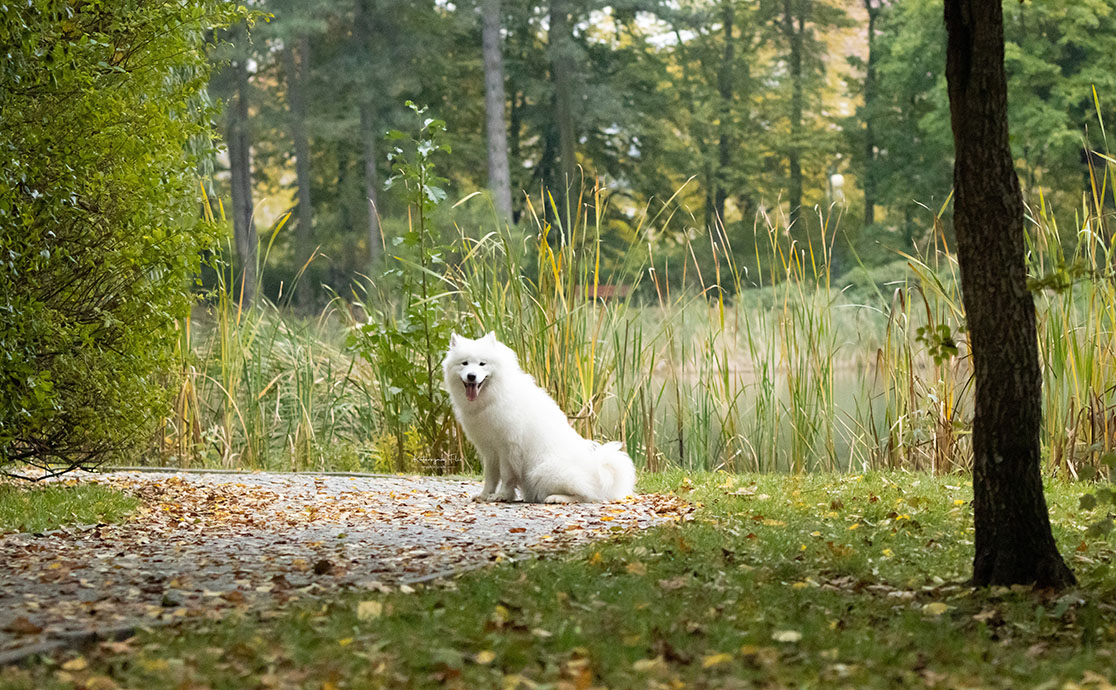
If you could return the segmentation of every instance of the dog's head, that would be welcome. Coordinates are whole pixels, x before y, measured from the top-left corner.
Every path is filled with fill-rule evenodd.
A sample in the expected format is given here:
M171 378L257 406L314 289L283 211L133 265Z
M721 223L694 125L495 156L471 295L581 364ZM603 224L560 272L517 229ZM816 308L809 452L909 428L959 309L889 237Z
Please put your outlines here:
M480 339L470 339L460 336L455 333L451 335L450 344L443 363L445 378L445 384L451 395L458 391L463 392L467 401L472 402L476 401L485 387L510 369L517 367L516 358L514 352L496 339L494 332L490 332Z

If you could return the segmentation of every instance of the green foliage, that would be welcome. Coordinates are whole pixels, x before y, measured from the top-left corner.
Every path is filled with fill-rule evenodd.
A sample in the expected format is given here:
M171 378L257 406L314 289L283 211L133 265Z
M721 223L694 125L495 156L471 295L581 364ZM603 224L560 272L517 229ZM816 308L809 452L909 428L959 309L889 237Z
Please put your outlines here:
M0 5L0 122L0 147L5 163L0 170L0 394L0 465L21 461L47 467L70 467L121 455L149 437L169 401L175 318L187 314L192 301L188 282L198 271L199 251L213 242L213 229L199 222L196 168L208 150L210 109L203 95L208 73L203 46L205 31L234 19L239 10L219 0L194 0L184 3L74 3L47 0Z
M959 351L957 341L954 336L954 332L950 325L942 323L935 326L921 326L916 329L916 340L924 344L928 353L934 360L937 365L941 365L945 361L958 355ZM956 333L960 334L965 329L960 327Z
M442 141L446 123L426 116L427 109L407 102L419 123L414 135L392 130L387 137L396 144L389 155L395 173L388 181L388 187L403 186L407 200L414 210L414 221L405 233L393 241L398 264L385 272L385 283L398 289L399 299L382 296L376 305L367 300L362 305L370 319L352 326L347 344L375 367L380 416L396 441L396 468L405 469L407 432L414 430L422 440L423 449L435 458L443 458L450 449L453 419L446 396L442 390L441 357L449 343L454 321L447 317L444 278L447 254L452 248L442 243L430 216L446 197L445 180L436 174L434 155L451 151ZM376 286L370 285L366 294L371 294Z
M1101 115L1093 105L1093 88L1102 94L1116 92L1116 75L1108 66L1116 46L1116 8L1110 0L1056 0L1034 3L1003 0L1008 101L1013 153L1019 165L1025 192L1037 197L1040 188L1059 205L1072 204L1080 195L1085 177L1082 145L1102 151ZM889 224L911 235L910 218L920 204L939 207L951 188L952 142L944 73L945 30L941 18L941 3L934 0L904 0L883 5L878 27L878 96L847 129L857 140L864 118L874 118L879 156L873 165L880 185L880 203L894 211ZM859 142L851 148L858 157ZM1110 110L1102 114L1114 120Z
M34 485L15 485L8 483L0 484L0 532L39 532L53 529L65 525L82 525L117 522L122 520L139 506L139 500L122 492L93 483L73 484L52 482Z

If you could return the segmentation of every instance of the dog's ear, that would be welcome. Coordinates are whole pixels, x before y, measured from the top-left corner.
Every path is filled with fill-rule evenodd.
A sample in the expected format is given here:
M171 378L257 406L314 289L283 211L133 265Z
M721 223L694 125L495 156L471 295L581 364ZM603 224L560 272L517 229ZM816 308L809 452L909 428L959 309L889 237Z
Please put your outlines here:
M497 342L496 335L494 331L490 331L484 336L483 340L487 342L493 343Z
M451 335L449 345L452 348L457 346L460 344L461 338L456 332L451 332Z

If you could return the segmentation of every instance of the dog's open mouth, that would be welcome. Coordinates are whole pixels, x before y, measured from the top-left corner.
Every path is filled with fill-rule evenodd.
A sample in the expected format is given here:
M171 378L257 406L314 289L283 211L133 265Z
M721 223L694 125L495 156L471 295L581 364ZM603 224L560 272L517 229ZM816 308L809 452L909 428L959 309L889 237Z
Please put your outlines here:
M467 400L470 401L474 401L478 398L479 391L485 381L481 381L463 382Z

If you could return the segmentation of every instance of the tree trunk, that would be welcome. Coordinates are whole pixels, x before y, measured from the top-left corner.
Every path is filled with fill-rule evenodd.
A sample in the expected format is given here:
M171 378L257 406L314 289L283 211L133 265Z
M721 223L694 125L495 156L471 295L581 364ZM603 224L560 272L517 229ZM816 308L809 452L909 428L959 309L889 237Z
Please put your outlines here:
M795 224L800 214L803 192L803 180L800 150L803 121L803 42L805 9L802 5L809 0L784 0L784 31L789 43L789 73L792 87L790 117L790 140L787 154L789 183L788 195L789 207L789 221L791 225ZM794 12L796 4L799 12Z
M295 237L296 261L300 267L311 258L314 248L312 222L313 216L310 184L310 145L306 127L306 109L304 92L309 63L309 38L300 35L284 52L292 138L295 156L296 183L298 188L297 203L297 231ZM304 278L297 287L299 305L309 306L312 296L311 285Z
M483 48L485 83L485 101L489 183L495 209L505 221L511 218L511 197L509 164L507 148L507 126L505 120L505 94L502 49L500 0L484 0L482 5L483 19Z
M947 78L955 152L954 183L955 190L954 217L963 292L975 377L975 410L973 431L975 552L973 579L974 586L1025 584L1061 588L1076 581L1062 559L1052 536L1040 473L1041 378L1033 299L1026 286L1022 197L1009 146L1001 2L986 0L945 0L945 20L948 34Z
M241 270L236 279L241 305L248 306L254 303L257 280L258 242L253 217L251 154L251 137L249 131L249 114L248 103L249 81L246 58L240 57L230 66L234 72L235 89L234 100L228 110L228 126L227 139L229 152L234 234L236 250Z
M734 74L734 42L733 33L734 13L733 0L724 0L722 6L722 19L724 38L724 46L722 62L718 74L718 88L720 99L718 157L718 165L714 203L716 215L720 223L724 224L724 211L727 194L727 177L732 161L732 110Z
M377 132L375 128L372 104L365 102L360 106L361 134L363 143L364 189L368 214L369 263L375 264L382 255L385 244L381 229L378 201L379 180L376 157Z
M381 229L378 202L379 180L377 164L377 141L379 135L376 126L375 110L370 86L366 85L367 91L360 100L359 111L364 170L363 181L365 204L367 210L368 258L371 265L376 264L383 252L385 244ZM372 58L377 48L374 36L375 30L371 0L357 0L355 26L358 34L356 43L368 68L372 70Z
M868 16L867 39L867 54L865 80L864 84L865 162L862 185L864 194L864 221L866 226L874 223L874 213L877 199L876 182L876 144L874 128L876 88L876 63L877 57L875 49L875 24L880 12L880 0L863 0Z
M551 67L551 78L554 91L554 122L558 137L559 190L551 190L552 195L557 191L556 202L559 207L560 220L563 228L568 230L570 226L570 215L576 211L571 207L577 173L571 87L573 67L573 54L572 37L566 0L550 0L550 24L548 36Z

